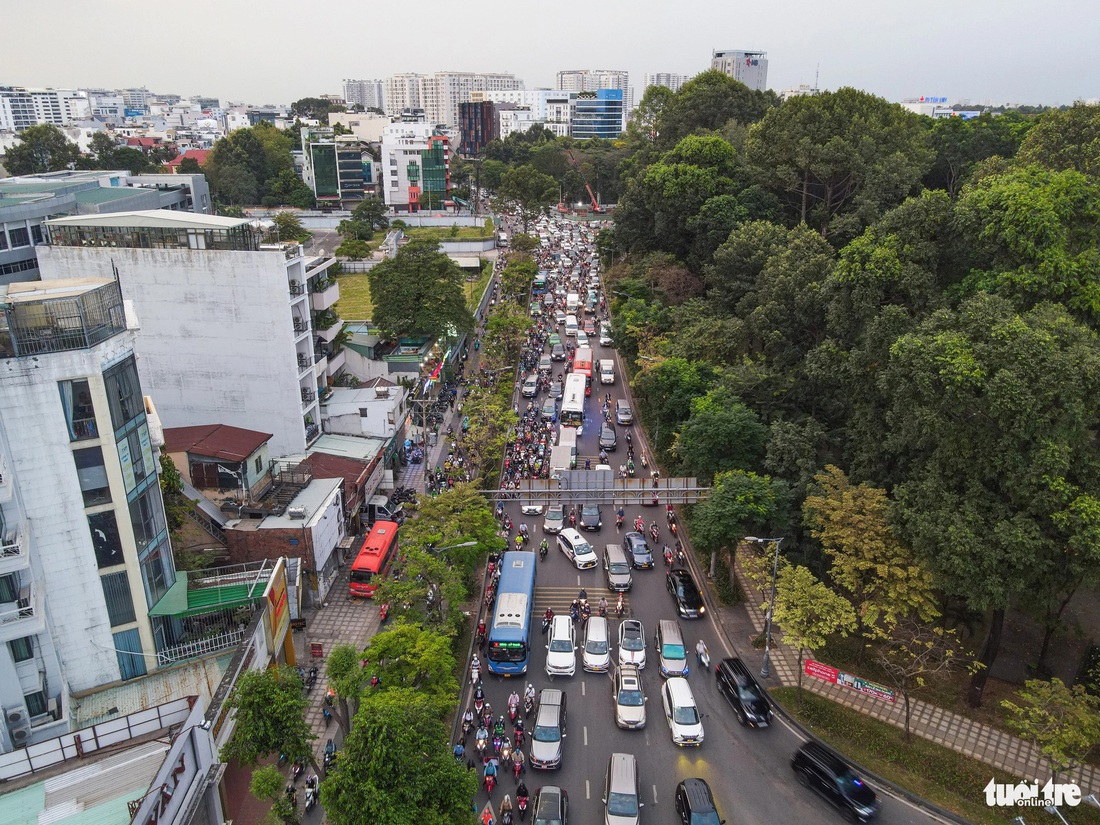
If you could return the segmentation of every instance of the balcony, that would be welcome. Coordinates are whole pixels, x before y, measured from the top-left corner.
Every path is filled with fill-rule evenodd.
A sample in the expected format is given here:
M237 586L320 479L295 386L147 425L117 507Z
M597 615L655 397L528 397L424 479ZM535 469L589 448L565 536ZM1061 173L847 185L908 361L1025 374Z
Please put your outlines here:
M305 287L300 281L289 281L289 292L290 296L295 297L303 295L305 292Z
M26 533L22 524L16 528L0 538L0 575L6 575L29 567L29 557Z
M340 332L343 327L343 323L335 323L324 329L315 327L314 332L317 340L325 344L330 344Z
M301 318L295 317L293 319L293 330L296 338L308 332L309 326L307 321Z
M329 377L335 376L340 370L344 368L346 361L345 350L340 348L340 352L328 355L327 372Z
M308 355L300 352L297 355L297 362L300 372L301 372L311 367L314 363L314 359Z
M338 301L340 297L339 285L337 281L333 279L322 279L317 283L315 288L310 297L311 301L311 307L314 311L319 312L326 310Z
M45 628L44 613L34 585L30 584L22 588L16 602L0 603L0 643L43 632Z
M300 388L301 400L304 405L310 405L316 398L316 393L314 390L305 388Z
M327 374L328 358L326 353L321 352L315 355L314 377L320 381Z

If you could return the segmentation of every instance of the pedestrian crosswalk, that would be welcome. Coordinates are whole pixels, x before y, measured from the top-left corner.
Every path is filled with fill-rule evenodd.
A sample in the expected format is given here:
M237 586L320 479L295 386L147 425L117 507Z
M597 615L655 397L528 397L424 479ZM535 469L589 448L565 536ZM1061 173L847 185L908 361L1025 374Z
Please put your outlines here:
M567 613L572 602L578 596L579 588L571 586L537 586L535 589L533 614L537 616L542 615L548 607L556 614ZM594 616L597 612L597 606L601 597L607 600L609 617L615 618L615 608L619 593L605 588L591 587L586 588L587 598ZM624 593L624 616L632 615L631 601L629 593Z

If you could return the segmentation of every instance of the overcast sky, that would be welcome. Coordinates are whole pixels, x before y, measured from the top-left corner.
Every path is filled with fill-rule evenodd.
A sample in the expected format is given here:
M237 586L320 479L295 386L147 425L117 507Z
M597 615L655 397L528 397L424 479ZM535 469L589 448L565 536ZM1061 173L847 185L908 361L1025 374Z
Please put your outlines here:
M770 87L777 90L812 82L819 66L821 89L855 86L893 100L924 95L974 101L1059 104L1100 97L1100 17L1096 0L908 0L778 0L601 0L544 2L489 0L479 2L327 0L187 0L174 4L143 0L6 0L0 28L0 85L118 88L143 85L156 92L199 94L252 103L283 103L322 93L341 94L341 78L382 78L397 71L511 71L530 87L551 86L559 68L628 69L639 100L645 72L695 73L708 67L712 48L767 51Z

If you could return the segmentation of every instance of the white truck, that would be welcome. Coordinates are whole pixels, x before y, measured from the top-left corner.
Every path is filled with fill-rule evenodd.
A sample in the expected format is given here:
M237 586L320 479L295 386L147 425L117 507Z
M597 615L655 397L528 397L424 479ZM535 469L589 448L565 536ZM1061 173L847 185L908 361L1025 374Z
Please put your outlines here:
M612 384L615 382L614 363L612 359L601 359L599 362L599 376L601 384Z

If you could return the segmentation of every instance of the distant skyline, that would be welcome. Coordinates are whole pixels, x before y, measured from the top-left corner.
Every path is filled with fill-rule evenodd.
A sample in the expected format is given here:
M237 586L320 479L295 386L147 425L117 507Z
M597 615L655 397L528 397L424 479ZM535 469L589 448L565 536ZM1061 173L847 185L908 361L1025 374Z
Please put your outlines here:
M382 78L398 72L496 71L516 74L528 88L553 87L557 70L580 68L628 70L639 101L646 72L693 74L708 68L712 49L766 50L769 60L769 87L777 91L813 82L819 66L821 89L855 86L893 101L923 95L982 101L1056 105L1100 97L1100 63L1093 56L1100 33L1095 4L1077 0L1045 5L1029 0L920 0L910 4L849 0L841 5L802 0L771 4L607 0L599 4L566 0L552 6L493 0L470 6L426 0L413 4L355 4L342 0L268 0L259 6L234 0L191 0L174 8L125 0L42 0L9 4L0 54L0 85L118 88L144 86L159 93L200 94L256 104L288 103L301 97L341 93L342 78Z

